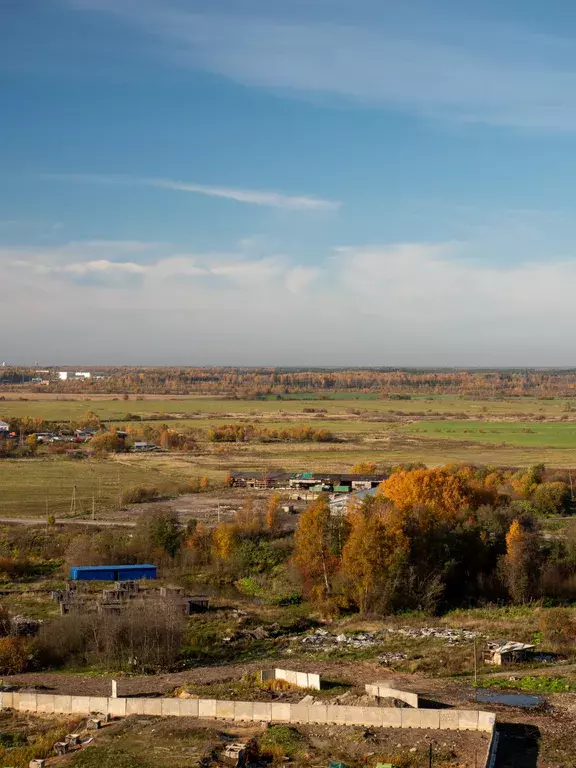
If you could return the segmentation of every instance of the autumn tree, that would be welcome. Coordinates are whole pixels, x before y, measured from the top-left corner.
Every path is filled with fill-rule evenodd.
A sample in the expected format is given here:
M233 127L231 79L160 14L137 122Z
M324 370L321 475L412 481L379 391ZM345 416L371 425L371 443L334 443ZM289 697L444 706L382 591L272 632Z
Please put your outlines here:
M235 519L239 529L245 533L256 533L262 529L262 515L260 511L255 505L252 499L248 498L241 509L236 512Z
M537 513L544 515L562 515L567 513L570 509L572 501L569 487L563 482L557 481L555 482L545 482L537 485L532 494L532 503Z
M212 556L217 559L223 561L227 561L231 558L235 545L236 534L234 525L227 523L222 523L213 530L211 546Z
M309 505L305 511L301 514L295 536L294 560L304 579L306 592L314 599L321 600L328 598L332 593L332 581L339 564L339 558L336 549L333 534L334 533L328 500L322 496Z
M278 524L278 512L281 500L280 493L274 492L269 498L266 511L265 522L266 528L271 531L275 531Z
M473 503L473 492L463 479L443 469L417 469L409 471L400 471L393 474L379 486L381 492L388 499L401 511L419 508L426 508L431 512L447 518L453 517L462 509Z
M510 595L515 603L524 603L530 600L534 595L538 572L538 546L535 534L531 531L518 519L514 519L506 535L506 554L503 559L502 566L503 575Z
M177 512L161 507L157 507L144 511L136 523L135 539L142 553L147 556L158 556L167 555L173 558L178 552L182 544L183 534Z
M388 528L384 517L377 509L365 507L350 514L350 532L343 549L341 574L346 592L352 599L362 613L378 610L385 613L389 609L392 595L397 586L394 576L398 573L398 566L406 556L407 543L402 533Z
M351 472L353 474L368 475L372 475L376 474L377 470L377 463L364 461L356 464L352 467Z

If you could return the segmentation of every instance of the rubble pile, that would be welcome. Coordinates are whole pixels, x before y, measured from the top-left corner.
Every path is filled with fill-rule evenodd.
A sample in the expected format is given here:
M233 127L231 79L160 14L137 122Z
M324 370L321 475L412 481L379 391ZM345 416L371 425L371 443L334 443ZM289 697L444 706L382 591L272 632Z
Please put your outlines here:
M402 628L386 628L373 632L359 632L347 634L334 634L324 629L317 629L311 633L295 638L298 642L306 646L329 651L344 647L351 648L366 648L383 644L389 635L399 635L415 639L430 638L443 640L449 645L454 645L461 642L471 642L481 634L470 630L460 629L424 627L420 628L404 627ZM389 657L389 661L401 660L405 654L383 654L383 659Z

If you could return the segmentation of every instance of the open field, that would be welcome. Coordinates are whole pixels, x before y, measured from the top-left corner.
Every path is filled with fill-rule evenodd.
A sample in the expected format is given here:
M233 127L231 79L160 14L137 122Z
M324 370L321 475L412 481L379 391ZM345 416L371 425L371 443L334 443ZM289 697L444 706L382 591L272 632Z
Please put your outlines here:
M496 444L504 443L514 446L522 446L576 449L576 422L540 422L518 421L511 422L479 421L467 421L450 420L446 421L427 421L407 426L401 427L399 431L414 436L422 435L433 438L447 438L453 440L473 441Z
M0 419L25 416L64 421L78 419L90 409L112 425L162 423L162 413L170 427L195 429L198 448L187 453L121 454L100 460L73 460L41 452L35 459L0 461L0 515L41 515L47 512L60 516L69 513L74 485L78 501L77 512L89 514L94 496L97 514L110 514L118 511L120 491L131 485L154 485L170 482L182 482L205 475L218 484L230 470L345 471L360 461L374 462L380 466L416 462L432 466L461 462L485 465L522 466L543 463L551 467L576 467L576 413L569 410L572 402L564 398L549 399L510 397L478 400L454 395L414 396L409 399L378 399L374 396L332 393L328 398L291 396L287 399L242 400L204 397L133 397L125 401L121 395L84 397L27 394L25 398L8 393L0 403ZM331 431L341 442L334 443L255 442L212 444L205 439L206 428L235 421L273 428L304 425Z

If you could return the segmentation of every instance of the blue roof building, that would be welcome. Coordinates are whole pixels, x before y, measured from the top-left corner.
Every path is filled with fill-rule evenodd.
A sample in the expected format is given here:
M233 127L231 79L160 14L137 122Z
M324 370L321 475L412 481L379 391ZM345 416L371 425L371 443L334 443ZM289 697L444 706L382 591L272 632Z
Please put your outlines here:
M95 566L75 566L70 568L70 579L76 581L84 580L105 581L128 581L146 579L156 579L156 566L148 564L136 565L117 565Z

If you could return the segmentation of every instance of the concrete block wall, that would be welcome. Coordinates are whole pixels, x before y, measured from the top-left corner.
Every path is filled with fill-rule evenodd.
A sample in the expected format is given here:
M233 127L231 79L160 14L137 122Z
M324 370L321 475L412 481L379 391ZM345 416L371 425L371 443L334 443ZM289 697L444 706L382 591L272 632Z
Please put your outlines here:
M368 694L377 698L392 698L403 702L414 708L419 708L419 702L418 695L414 693L392 688L383 683L375 683L373 684L366 684L365 689Z
M358 725L370 727L427 729L434 730L475 730L492 734L495 726L495 717L494 713L463 710L434 710L410 708L357 707L326 704L296 704L277 702L228 701L209 699L151 698L147 697L118 698L56 695L22 692L20 693L0 693L1 707L37 713L75 714L86 715L98 713L121 717L139 715L194 717L252 722L270 722L304 724L308 723L321 724Z
M261 670L261 681L277 679L284 680L293 685L303 688L308 688L320 690L320 676L317 674L278 669Z

